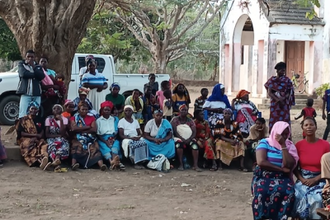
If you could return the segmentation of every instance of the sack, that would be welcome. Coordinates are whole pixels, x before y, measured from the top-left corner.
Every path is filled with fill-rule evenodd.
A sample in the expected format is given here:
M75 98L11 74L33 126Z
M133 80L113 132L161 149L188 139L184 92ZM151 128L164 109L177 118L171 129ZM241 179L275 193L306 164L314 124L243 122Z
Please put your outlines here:
M161 171L167 172L170 168L170 164L168 160L164 155L160 154L157 155L151 159L147 165L148 168L156 170Z

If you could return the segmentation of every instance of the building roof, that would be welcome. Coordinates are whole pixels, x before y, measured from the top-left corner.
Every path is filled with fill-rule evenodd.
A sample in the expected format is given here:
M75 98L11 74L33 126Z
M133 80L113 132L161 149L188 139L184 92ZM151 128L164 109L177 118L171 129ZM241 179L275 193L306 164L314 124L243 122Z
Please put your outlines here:
M277 24L292 24L315 25L325 25L321 18L315 17L311 20L308 18L306 18L306 12L307 12L311 11L311 7L304 7L297 4L292 0L261 0L263 1L259 1L262 9L263 11L270 23L270 25Z

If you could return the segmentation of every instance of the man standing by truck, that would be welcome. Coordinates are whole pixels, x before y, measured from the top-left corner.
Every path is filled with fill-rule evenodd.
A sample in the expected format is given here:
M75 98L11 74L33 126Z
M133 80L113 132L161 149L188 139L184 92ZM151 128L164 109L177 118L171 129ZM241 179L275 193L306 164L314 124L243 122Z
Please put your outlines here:
M18 70L19 78L20 79L16 93L22 96L20 97L19 110L19 119L27 115L27 111L29 103L33 101L37 102L40 107L41 101L41 93L42 95L41 82L45 76L43 72L42 67L35 62L35 52L32 50L28 50L26 53L25 60L19 62L18 66Z

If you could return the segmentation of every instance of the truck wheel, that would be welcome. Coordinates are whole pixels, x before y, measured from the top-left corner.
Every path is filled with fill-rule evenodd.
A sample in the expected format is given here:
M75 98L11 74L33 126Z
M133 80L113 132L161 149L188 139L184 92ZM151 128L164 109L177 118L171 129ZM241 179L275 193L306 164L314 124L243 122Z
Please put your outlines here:
M0 103L0 122L5 125L13 125L15 121L18 117L19 113L19 105L20 97L15 95L10 95L3 98Z

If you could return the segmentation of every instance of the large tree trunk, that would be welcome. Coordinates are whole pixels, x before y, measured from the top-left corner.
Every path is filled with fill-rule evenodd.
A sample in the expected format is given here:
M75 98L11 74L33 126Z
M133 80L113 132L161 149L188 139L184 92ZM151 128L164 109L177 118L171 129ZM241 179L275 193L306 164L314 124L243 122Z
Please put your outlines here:
M64 74L67 86L71 78L71 69L73 57L78 46L85 34L87 25L92 15L97 0L76 0L72 1L68 0L0 0L0 15L7 24L13 33L16 39L23 59L27 50L31 49L35 51L38 59L42 55L46 55L49 59L49 67L59 73Z
M152 55L154 65L153 72L157 74L166 74L166 67L168 63L168 55L161 47L161 42L159 41L156 42L158 43L152 44L154 46L150 47L149 48L149 49Z

